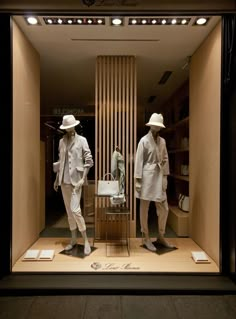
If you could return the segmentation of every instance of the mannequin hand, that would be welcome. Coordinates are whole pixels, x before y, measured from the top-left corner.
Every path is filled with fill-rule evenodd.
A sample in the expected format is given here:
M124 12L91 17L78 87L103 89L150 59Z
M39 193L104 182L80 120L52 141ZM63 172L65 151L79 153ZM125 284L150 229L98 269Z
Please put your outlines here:
M135 188L137 192L140 192L141 190L141 179L136 179Z
M58 185L57 181L55 181L53 186L55 191L57 192L58 190Z
M79 190L80 188L81 187L82 187L84 183L84 179L82 177L82 180L81 178L77 184L76 183L75 190Z

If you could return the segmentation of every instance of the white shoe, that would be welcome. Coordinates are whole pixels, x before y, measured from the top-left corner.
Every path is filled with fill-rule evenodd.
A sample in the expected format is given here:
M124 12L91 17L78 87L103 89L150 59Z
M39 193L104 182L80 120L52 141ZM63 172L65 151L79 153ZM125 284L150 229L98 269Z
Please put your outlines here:
M84 253L85 255L89 255L91 252L91 248L89 242L85 242L84 247Z
M76 241L71 241L70 244L68 244L65 248L66 251L68 251L72 249L77 243Z
M169 243L164 237L161 237L157 239L157 243L158 243L167 248L174 248L175 246Z
M144 247L145 245L147 249L154 252L156 251L156 248L152 243L150 239L145 239L144 242Z

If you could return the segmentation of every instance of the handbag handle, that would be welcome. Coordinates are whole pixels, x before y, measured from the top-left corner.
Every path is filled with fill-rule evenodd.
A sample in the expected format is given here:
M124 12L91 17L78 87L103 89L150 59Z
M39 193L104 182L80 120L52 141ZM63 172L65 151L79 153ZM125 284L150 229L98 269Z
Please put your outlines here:
M105 178L107 175L111 175L113 181L114 180L115 180L114 176L110 173L106 173L103 177L103 180L105 180Z

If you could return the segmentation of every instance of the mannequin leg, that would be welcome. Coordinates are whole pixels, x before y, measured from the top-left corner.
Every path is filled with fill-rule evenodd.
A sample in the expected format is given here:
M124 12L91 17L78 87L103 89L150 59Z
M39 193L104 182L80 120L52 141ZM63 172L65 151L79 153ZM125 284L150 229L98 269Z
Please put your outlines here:
M158 233L159 235L157 241L164 246L168 248L173 248L174 246L167 241L164 237L165 232L166 228L166 224L168 215L168 209L169 211L167 200L166 200L162 202L155 202L157 215L158 217Z
M144 244L148 250L152 251L156 251L156 249L155 247L152 243L149 236L148 223L148 212L150 201L140 199L140 217L141 231L144 236Z
M86 231L82 231L81 234L84 240L84 253L85 255L89 255L91 253L91 249L87 236Z
M70 250L74 247L72 246L75 246L77 242L77 228L71 231L71 240L70 242L65 248L66 251Z

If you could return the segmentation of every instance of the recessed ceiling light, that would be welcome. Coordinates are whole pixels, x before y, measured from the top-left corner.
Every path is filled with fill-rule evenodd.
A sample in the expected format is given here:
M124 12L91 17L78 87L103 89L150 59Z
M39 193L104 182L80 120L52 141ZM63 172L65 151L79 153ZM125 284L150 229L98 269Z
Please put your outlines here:
M77 23L80 24L82 24L82 20L81 19L77 19Z
M135 24L137 23L137 20L136 19L132 19L132 22L130 23Z
M182 19L181 22L181 24L186 24L187 22L187 20L186 19Z
M72 24L74 22L70 19L66 22L68 22L68 24Z
M32 16L28 17L26 19L28 23L28 24L32 25L36 25L40 23L39 22L37 18Z
M166 19L164 19L161 21L163 25L167 23Z
M56 21L60 24L62 24L63 20L62 22L62 18L61 20L60 18Z
M156 18L155 20L154 18L152 21L152 24L156 24L157 22Z
M146 18L145 20L144 18L142 21L142 24L146 24L147 22Z
M47 23L50 24L54 23L53 22L52 19L47 19Z
M121 18L114 18L111 20L111 24L117 26L122 25L123 21Z
M202 18L198 18L196 21L196 24L199 25L205 25L207 21L207 19L203 17L200 17Z
M173 25L177 23L177 20L176 19L172 19L171 22Z
M98 21L98 24L102 24L103 23L102 19L98 19L97 23Z

